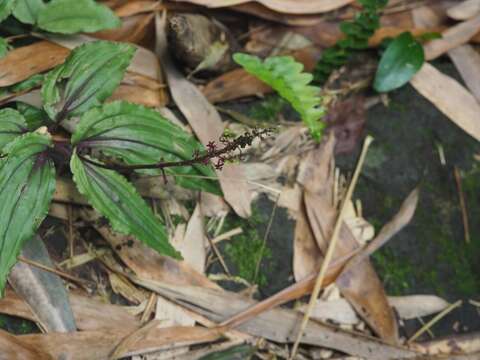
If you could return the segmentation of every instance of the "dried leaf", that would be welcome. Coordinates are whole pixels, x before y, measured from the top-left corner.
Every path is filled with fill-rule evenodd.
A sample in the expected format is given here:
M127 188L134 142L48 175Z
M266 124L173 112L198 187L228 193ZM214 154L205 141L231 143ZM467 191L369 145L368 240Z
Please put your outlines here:
M301 181L305 187L304 200L308 219L315 239L320 250L325 253L337 215L337 210L333 205L332 191L333 187L333 175L331 170L332 148L334 142L330 140L329 145L313 151L306 157L301 166ZM355 268L355 272L338 279L336 283L342 293L362 317L374 330L380 337L389 342L394 343L398 342L398 329L394 315L389 305L381 282L369 261L367 260ZM348 255L353 251L358 248L359 244L347 226L343 224L340 231L334 257L338 259Z
M418 354L406 348L388 345L381 341L358 333L354 334L322 323L312 321L308 324L301 343L335 349L339 351L373 360L402 359L415 358ZM188 308L207 317L212 321L219 322L256 304L256 302L234 293L195 287L178 286L149 281L134 281ZM249 334L262 337L272 341L284 343L292 342L296 337L301 316L298 312L286 309L274 309L257 315L244 324L238 326L238 329Z
M480 106L476 99L460 84L452 78L442 73L428 63L425 63L420 71L414 76L410 82L415 89L432 103L451 120L475 139L480 140L480 124L478 121L478 115L480 112Z
M448 52L448 54L459 72L466 85L475 97L477 101L480 101L480 74L478 70L480 67L480 54L470 45L466 44L453 49Z
M23 297L35 314L43 329L49 332L68 332L76 330L76 325L68 296L62 281L58 275L44 271L30 265L20 262L18 262L11 270L8 278L9 282L18 294ZM22 250L21 254L26 258L42 264L50 268L54 267L46 248L42 240L39 236L35 236L25 244Z
M3 360L15 359L30 360L53 360L53 358L48 354L37 348L32 344L27 343L17 336L15 336L3 330L0 330L0 359Z
M424 45L425 57L427 61L434 59L452 49L469 41L480 29L480 14L470 20L463 22L448 29L442 33L442 38L433 40Z
M99 300L76 293L70 293L69 296L76 323L79 330L95 330L123 328L128 331L132 331L140 327L140 321L134 316L129 314L122 306L105 303ZM37 321L36 317L27 303L12 291L7 289L5 296L0 301L0 313L16 316L33 321Z
M47 41L41 41L36 43L15 49L11 51L4 57L0 59L0 87L9 86L17 83L28 78L33 75L43 72L52 68L57 65L61 64L69 54L69 50Z
M471 18L477 15L480 11L480 0L465 0L458 4L453 6L447 10L448 16L455 20L466 20Z
M353 0L334 0L322 1L300 0L254 0L257 2L267 7L268 8L281 13L292 14L311 14L327 12L340 8L353 2ZM178 2L187 2L203 6L214 8L225 7L229 7L250 2L252 0L175 0Z
M157 51L164 67L172 96L178 106L195 132L200 141L205 145L210 141L215 141L219 139L223 133L224 126L218 113L214 107L210 104L200 91L179 72L168 55L165 31L165 19L162 20L157 13L156 21L157 43ZM246 181L241 181L245 178L241 172L241 168L233 164L225 166L222 171L218 171L217 175L223 191L225 199L233 208L238 215L242 217L247 217L251 214L249 189Z
M161 320L153 320L148 324L127 337L117 346L110 359L117 359L129 356L141 354L154 351L172 349L188 345L200 344L207 342L212 342L219 339L222 335L217 329L213 328L212 329L200 327L181 326L163 327Z
M173 259L159 254L150 248L130 237L115 233L111 230L109 226L93 223L95 228L115 250L117 254L128 267L141 278L168 282L174 284L185 284L199 286L203 286L209 288L219 288L216 284L207 279L204 275L200 274L183 261L177 261ZM93 212L87 213L86 212L81 215L86 220L92 220L95 216Z
M205 232L203 224L203 216L200 205L198 203L194 211L189 220L185 234L182 240L181 244L173 244L182 255L185 262L195 270L202 274L205 272L206 253L206 243Z

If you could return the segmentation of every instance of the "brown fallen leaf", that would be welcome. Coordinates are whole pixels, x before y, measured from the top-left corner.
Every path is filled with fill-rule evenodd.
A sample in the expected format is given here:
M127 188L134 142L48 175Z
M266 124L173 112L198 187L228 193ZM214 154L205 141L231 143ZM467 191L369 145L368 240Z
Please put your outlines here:
M332 169L333 157L333 139L331 135L326 145L312 151L305 157L300 166L299 182L305 186L304 200L307 216L313 235L321 252L325 254L328 247L333 227L336 221L338 211L333 203L333 186L334 178ZM398 328L394 314L388 303L382 284L367 258L365 261L356 266L355 270L339 277L336 282L343 296L348 300L361 316L383 340L393 343L398 342ZM344 223L341 227L339 236L334 255L335 260L349 255L359 247L359 243L355 238L348 226Z
M471 45L465 44L449 51L448 54L459 72L466 85L475 97L480 103L480 74L478 70L480 67L480 55Z
M36 74L49 70L55 66L64 62L69 53L69 50L47 41L42 41L22 47L20 47L8 52L6 56L0 59L0 87L10 86L26 79Z
M140 327L140 322L135 316L131 315L121 306L109 304L93 298L74 292L70 292L69 297L77 326L79 330L91 330L114 329L120 327L129 329L132 331ZM16 316L36 322L37 319L26 302L17 295L11 289L7 289L4 297L0 301L0 313Z
M200 205L198 203L188 222L185 234L182 240L183 240L181 244L173 244L182 255L186 264L190 266L200 274L204 274L205 270L206 256L206 241L203 216Z
M259 3L255 2L248 2L241 4L230 7L230 9L239 12L247 14L263 19L291 26L311 26L323 20L323 16L318 14L310 15L302 15L283 13L277 12Z
M149 107L161 107L166 105L166 97L162 96L162 92L158 90L153 90L136 85L132 85L120 84L109 99L106 100L109 101L121 100L126 101L138 104Z
M36 334L16 336L15 338L42 353L50 354L50 358L57 359L80 360L106 360L117 344L129 333L129 329L120 327L115 329L110 329L98 331L85 331L69 333L60 333ZM0 347L0 353L3 353L9 348L5 349ZM36 360L41 358L30 358Z
M160 58L166 74L172 96L175 102L193 129L200 141L205 145L210 141L215 141L219 139L223 133L224 125L217 111L208 101L198 88L186 79L176 68L168 54L165 30L165 18L162 19L157 13L156 20L157 52ZM217 175L226 201L235 211L238 215L245 218L251 216L251 198L247 182L241 171L240 167L234 164L229 164L221 171L217 171Z
M350 266L354 267L359 263L363 262L371 253L389 240L409 223L413 215L414 210L416 206L416 195L419 191L415 190L406 198L399 211L390 222L384 225L378 235L361 251L339 259L330 265L325 279L322 286L327 286L336 280L345 266L347 270ZM234 327L247 321L270 309L308 294L312 291L317 275L317 270L302 280L284 289L270 297L236 314L222 323L223 326L230 327Z
M480 141L480 123L477 116L480 112L480 105L471 93L455 80L439 71L429 63L425 63L419 72L410 81L411 85L422 95L435 105L439 110L470 135Z
M21 340L18 336L15 336L5 331L0 329L0 360L9 360L13 359L28 360L53 360L53 357L37 348L32 344Z
M131 1L127 2L119 7L115 9L115 14L120 17L126 17L139 14L141 13L157 11L162 8L162 4L156 1L142 0L144 1L135 1L131 2Z
M447 11L448 16L455 20L466 20L471 18L477 15L480 11L480 0L465 0L458 4L451 7Z
M137 355L160 350L169 350L181 347L215 341L223 336L216 328L207 328L195 326L180 326L164 327L161 320L152 320L150 323L135 332L131 334L121 341L110 356L109 359L117 359L129 356Z
M183 261L178 261L169 257L160 255L155 251L133 238L113 232L109 226L100 224L94 221L92 225L112 247L124 263L140 278L167 282L174 284L185 284L219 289L218 285L212 282L202 274L196 271ZM89 212L82 212L81 216L89 222L96 218L94 212Z
M308 324L301 343L334 349L349 354L367 358L371 360L406 359L415 357L419 354L404 347L392 346L372 337L357 333L348 332L332 326L311 320ZM196 287L178 286L149 281L134 281L139 284L189 309L207 317L212 321L219 322L236 314L247 308L252 307L256 302L234 293ZM294 340L298 332L298 325L301 320L301 315L296 311L285 309L274 309L257 315L237 328L241 331L273 341L283 343L289 343ZM221 325L218 329L224 329Z
M104 40L128 42L140 45L148 46L149 40L151 40L151 33L154 14L150 13L148 14L140 14L131 16L123 19L121 27L109 30L105 30L90 34L93 37Z
M254 0L254 1L263 5L270 9L281 13L294 14L313 14L327 12L340 8L353 2L353 0L334 0L322 1L300 0ZM233 6L250 2L251 0L174 0L180 3L184 1L198 5L210 7L212 8L227 7Z
M412 295L406 296L388 297L389 304L394 307L400 319L415 319L419 317L427 316L441 311L447 307L449 303L439 297L432 295ZM336 300L323 301L318 300L311 315L314 318L324 321L333 321L339 324L346 324L353 325L358 323L359 319L355 311L345 299L341 298ZM303 305L297 309L305 313L307 305Z
M449 28L442 33L442 38L432 40L424 45L425 57L426 60L431 60L436 58L450 50L469 41L480 29L480 15L478 15L473 18Z

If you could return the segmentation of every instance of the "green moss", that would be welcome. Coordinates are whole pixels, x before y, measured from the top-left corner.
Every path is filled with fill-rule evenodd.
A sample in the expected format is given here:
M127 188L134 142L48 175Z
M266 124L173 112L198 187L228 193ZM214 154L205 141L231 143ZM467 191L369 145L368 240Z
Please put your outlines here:
M226 255L227 261L233 265L235 269L235 274L251 283L255 283L261 286L266 284L267 280L264 270L266 269L261 267L256 279L255 278L256 267L259 260L263 264L272 257L271 251L268 246L263 247L263 234L260 234L258 229L260 224L265 223L265 219L260 216L258 212L254 208L252 216L249 219L245 220L233 215L228 216L225 223L225 231L238 227L242 227L243 233L233 237L225 246L224 250Z
M374 253L372 257L376 268L382 279L387 292L390 295L402 295L408 292L412 285L412 281L414 273L414 269L408 259L396 257L392 250L388 249L383 249Z
M272 95L266 97L263 101L253 106L249 111L248 115L253 118L258 120L267 121L271 121L276 120L278 115L284 108L288 104L282 98L276 95Z

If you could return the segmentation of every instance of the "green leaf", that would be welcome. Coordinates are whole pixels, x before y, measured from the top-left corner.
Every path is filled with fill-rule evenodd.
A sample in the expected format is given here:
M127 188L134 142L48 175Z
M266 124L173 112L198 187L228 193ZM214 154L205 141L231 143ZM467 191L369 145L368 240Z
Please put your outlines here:
M117 101L90 110L83 115L72 137L72 142L75 146L80 142L89 147L98 149L104 154L121 160L129 165L152 164L162 161L178 161L191 159L196 151L204 151L204 147L191 136L177 126L161 116L157 111L138 105L125 102ZM198 189L220 194L220 190L216 182L201 177L217 177L212 167L200 163L193 166L165 168L165 173L176 175L175 180L179 185L189 188ZM141 172L154 175L162 174L159 169L148 169Z
M121 81L124 73L134 55L135 47L125 43L117 43L105 41L95 41L81 46L73 50L65 62L47 74L41 91L45 110L52 120L59 121L71 116L77 116L95 106L99 105L112 94Z
M0 58L4 57L7 54L9 47L8 43L4 38L0 37Z
M28 130L33 131L37 129L42 126L48 126L48 117L44 110L23 102L16 102L17 110L21 113L25 120L27 125Z
M287 100L300 115L302 119L308 127L312 136L316 141L320 140L323 129L325 125L321 120L325 111L320 105L321 99L319 95L321 89L310 85L313 75L303 72L303 65L295 61L293 57L287 56L271 57L262 62L258 57L246 54L236 53L233 57L235 61L243 67L248 72L252 74L273 88L282 97Z
M32 237L48 212L49 205L55 189L55 171L53 163L46 155L46 151L51 145L51 141L48 136L35 133L29 133L16 139L7 145L4 149L8 156L0 161L0 211L0 291L4 289L8 273L15 262L23 244Z
M165 228L155 216L151 210L132 185L125 178L114 171L102 168L81 160L75 151L71 159L70 165L74 180L80 192L85 195L91 205L110 221L113 229L118 232L129 235L133 235L162 254L177 258L181 258L180 254L170 245Z
M23 23L31 24L35 24L37 21L38 15L45 7L45 3L41 0L17 0L16 6L13 11L13 16Z
M27 131L27 124L23 116L17 111L13 109L8 108L0 110L0 153L4 147L14 139Z
M0 0L0 22L2 21L10 15L13 10L14 7L17 0Z
M71 34L81 32L94 32L102 30L115 28L121 26L121 21L106 5L99 4L92 0L51 0L38 15L38 25L41 29L52 32L66 34Z
M44 79L44 75L42 74L35 74L29 78L11 86L9 88L10 91L15 93L16 92L20 92L32 89L36 87L38 87L42 84Z
M423 48L413 37L410 33L406 32L401 34L389 44L380 61L375 78L374 85L375 90L381 92L386 92L400 87L409 81L422 66L424 62L424 53Z

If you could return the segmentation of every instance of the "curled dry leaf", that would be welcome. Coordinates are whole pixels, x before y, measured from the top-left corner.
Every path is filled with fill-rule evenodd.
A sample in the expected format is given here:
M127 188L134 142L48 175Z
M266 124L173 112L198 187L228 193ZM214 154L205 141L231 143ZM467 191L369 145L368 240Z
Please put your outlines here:
M164 67L172 96L181 111L191 126L200 141L205 145L209 142L218 140L222 136L224 129L224 125L216 109L208 101L198 88L185 78L174 65L167 51L167 43L165 31L165 19L161 19L158 13L156 19L157 52ZM240 217L249 217L251 213L250 203L251 201L247 182L241 168L234 164L231 164L224 167L223 171L217 171L217 175L224 194L224 198Z
M466 90L462 85L452 78L442 73L428 63L425 63L419 72L410 81L411 85L422 95L435 105L439 110L470 135L480 141L480 123L477 116L480 112L480 105L471 93Z
M257 2L272 10L282 13L293 14L313 14L326 12L334 10L349 4L353 2L353 0L334 0L322 1L300 0L254 0ZM238 5L250 2L252 0L174 0L180 3L184 1L198 5L210 7L212 8L227 7Z

